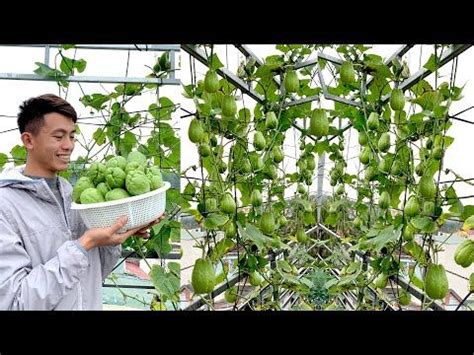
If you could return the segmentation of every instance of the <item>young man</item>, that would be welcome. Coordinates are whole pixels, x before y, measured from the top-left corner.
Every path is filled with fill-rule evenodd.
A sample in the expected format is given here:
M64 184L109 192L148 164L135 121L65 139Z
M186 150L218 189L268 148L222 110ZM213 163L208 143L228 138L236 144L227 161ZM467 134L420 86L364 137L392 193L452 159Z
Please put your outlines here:
M87 229L78 213L70 209L72 187L67 181L57 176L57 172L67 169L70 157L74 148L76 113L71 104L51 93L26 100L20 108L18 123L22 141L28 152L26 166L18 168L7 168L0 175L0 309L15 310L102 310L101 284L117 262L121 254L121 245L129 236L136 235L147 238L146 230L160 219L143 228L133 229L123 233L117 233L127 222L127 216L118 219L112 227Z

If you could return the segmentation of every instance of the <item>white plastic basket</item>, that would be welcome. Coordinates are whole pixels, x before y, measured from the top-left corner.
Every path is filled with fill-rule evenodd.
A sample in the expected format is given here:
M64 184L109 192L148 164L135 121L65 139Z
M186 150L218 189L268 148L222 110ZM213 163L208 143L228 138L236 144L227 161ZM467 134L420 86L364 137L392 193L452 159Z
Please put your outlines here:
M77 210L88 228L109 227L113 225L120 216L128 215L128 223L118 232L123 232L127 230L146 225L155 220L164 213L166 204L166 192L170 187L170 183L165 181L162 187L144 194L113 201L87 204L77 204L73 202L71 206L71 210Z

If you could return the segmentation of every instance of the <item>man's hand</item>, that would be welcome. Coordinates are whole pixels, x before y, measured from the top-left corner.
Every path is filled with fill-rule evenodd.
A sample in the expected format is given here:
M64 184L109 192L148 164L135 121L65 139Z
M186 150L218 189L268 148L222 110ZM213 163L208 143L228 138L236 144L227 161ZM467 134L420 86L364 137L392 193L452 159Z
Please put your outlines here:
M87 250L89 250L95 247L106 246L110 246L122 244L127 239L131 236L134 235L144 238L148 238L149 234L147 231L150 227L158 223L165 218L163 215L146 226L145 227L141 226L127 231L123 233L118 233L119 230L125 226L128 220L128 216L124 216L118 219L112 227L100 228L93 228L88 230L79 239L80 244Z
M134 234L133 235L145 238L148 238L149 236L148 230L155 225L158 224L165 219L165 213L158 218L147 225L143 227L139 227L140 229Z

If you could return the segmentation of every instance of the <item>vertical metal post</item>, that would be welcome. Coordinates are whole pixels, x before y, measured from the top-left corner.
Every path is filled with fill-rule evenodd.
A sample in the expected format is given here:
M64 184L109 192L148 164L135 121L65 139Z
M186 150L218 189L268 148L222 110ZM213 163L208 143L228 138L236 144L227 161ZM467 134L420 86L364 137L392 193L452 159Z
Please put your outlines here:
M317 190L316 200L317 202L317 222L321 224L321 209L323 197L323 188L324 176L325 158L326 154L324 151L323 154L319 157L318 161Z
M175 79L176 64L176 60L175 53L174 51L170 51L169 54L170 58L171 70L169 74L169 76L171 79Z
M49 66L50 58L50 47L49 45L45 45L44 62L45 65Z

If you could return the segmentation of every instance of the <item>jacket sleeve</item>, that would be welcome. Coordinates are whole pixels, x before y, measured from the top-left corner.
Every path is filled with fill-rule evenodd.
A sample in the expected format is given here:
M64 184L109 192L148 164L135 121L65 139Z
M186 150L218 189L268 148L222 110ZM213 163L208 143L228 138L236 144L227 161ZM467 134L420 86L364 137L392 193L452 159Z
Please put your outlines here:
M56 255L44 264L40 264L32 267L31 259L24 247L21 237L13 230L5 214L0 214L0 309L15 310L53 310L65 295L73 289L89 266L89 257L80 248L76 241L67 241L58 249Z
M101 270L102 278L103 283L108 275L109 275L121 256L122 248L120 244L116 246L108 246L98 247L100 259ZM78 224L78 233L74 238L78 238L87 231L87 227L78 213L75 217ZM81 248L85 253L86 251L82 247Z
M121 244L116 246L109 246L99 247L100 260L101 262L102 279L103 283L108 275L109 275L121 256L122 248Z

